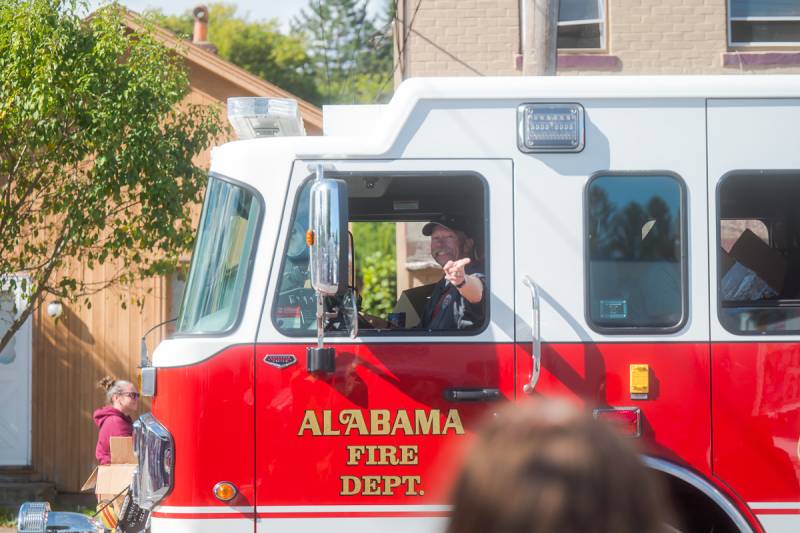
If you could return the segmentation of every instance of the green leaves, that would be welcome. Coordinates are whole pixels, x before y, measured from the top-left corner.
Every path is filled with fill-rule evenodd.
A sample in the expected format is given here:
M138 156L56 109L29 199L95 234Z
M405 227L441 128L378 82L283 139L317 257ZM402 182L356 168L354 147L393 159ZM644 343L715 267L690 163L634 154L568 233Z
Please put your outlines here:
M356 274L362 300L360 308L367 314L384 317L390 313L397 298L396 289L396 266L395 223L387 222L358 222L352 224L352 231L357 253Z
M361 266L362 283L361 288L362 301L361 308L364 313L385 318L391 312L397 298L396 289L396 265L394 256L381 251L376 251L365 258Z
M237 14L235 6L223 3L209 4L209 19L208 40L216 46L221 57L262 78L314 104L365 102L370 103L388 98L392 88L391 84L393 61L391 26L394 3L387 0L385 12L380 18L370 16L366 8L367 0L311 0L308 5L293 22L291 34L286 35L281 32L276 21L251 21ZM146 13L156 23L187 39L191 39L193 19L190 10L179 16L166 16L159 10L151 10Z
M251 73L275 84L297 96L315 103L320 103L320 94L314 79L314 73L303 43L299 37L285 35L280 32L277 21L251 21L244 17L237 15L235 6L223 3L211 3L209 7L209 23L208 38L218 49L219 55ZM186 39L192 39L193 17L190 10L179 16L166 16L159 10L151 10L146 13L154 22Z
M131 280L163 269L189 250L193 235L186 206L200 200L206 173L192 164L192 158L206 148L219 131L219 120L211 110L183 103L189 83L177 56L156 41L148 31L132 32L123 24L123 12L112 5L84 20L76 0L5 0L0 3L0 233L0 275L23 274L30 277L36 302L47 293L74 300L96 289L60 272L67 261L94 267L110 260L119 260L120 274L107 282Z
M393 17L392 4L388 4L385 20L380 21L370 16L367 10L367 0L312 0L309 4L292 23L292 32L303 37L314 65L318 86L325 103L372 103L385 97L392 73L392 40L389 23Z

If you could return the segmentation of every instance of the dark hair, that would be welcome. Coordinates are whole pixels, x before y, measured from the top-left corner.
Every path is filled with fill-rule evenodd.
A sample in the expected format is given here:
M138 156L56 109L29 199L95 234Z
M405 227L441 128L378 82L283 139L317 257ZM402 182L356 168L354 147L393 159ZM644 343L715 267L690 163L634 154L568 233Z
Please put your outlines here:
M630 441L625 440L610 428L564 402L542 400L506 407L490 420L478 435L454 489L454 507L447 533L653 533L664 531L664 510L660 486L638 457Z
M110 376L105 376L97 383L98 387L107 392L112 388L117 380Z
M124 392L124 385L134 385L130 382L125 380L118 380L110 376L104 376L98 383L98 387L104 390L106 394L106 399L109 404L112 402L113 396Z

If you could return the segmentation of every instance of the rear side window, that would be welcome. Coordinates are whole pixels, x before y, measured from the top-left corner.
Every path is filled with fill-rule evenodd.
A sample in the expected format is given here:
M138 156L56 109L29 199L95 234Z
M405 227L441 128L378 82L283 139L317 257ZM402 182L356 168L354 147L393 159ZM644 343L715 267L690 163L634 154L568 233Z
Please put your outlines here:
M739 335L779 335L800 332L800 219L797 206L800 199L800 171L733 171L721 179L718 188L719 239L718 260L718 309L720 323L730 332Z
M681 179L671 175L603 175L590 180L586 193L586 262L587 284L586 311L588 324L595 330L608 333L668 333L676 330L684 323L686 316L686 282L684 188Z

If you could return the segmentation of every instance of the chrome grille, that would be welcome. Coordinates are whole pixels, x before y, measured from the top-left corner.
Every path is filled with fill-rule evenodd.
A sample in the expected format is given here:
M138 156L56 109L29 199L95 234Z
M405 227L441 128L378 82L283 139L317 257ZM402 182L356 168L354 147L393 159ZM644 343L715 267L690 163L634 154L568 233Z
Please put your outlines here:
M50 505L46 502L30 502L22 504L20 508L17 524L18 533L42 533L46 531L48 515L50 511Z

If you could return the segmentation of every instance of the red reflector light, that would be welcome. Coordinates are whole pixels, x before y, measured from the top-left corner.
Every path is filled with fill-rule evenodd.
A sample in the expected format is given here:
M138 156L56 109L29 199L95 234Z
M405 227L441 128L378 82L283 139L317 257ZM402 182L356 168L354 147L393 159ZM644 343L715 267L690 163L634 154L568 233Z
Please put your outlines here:
M624 407L622 408L598 408L593 411L594 417L607 423L621 432L625 436L635 438L641 437L641 410L637 407Z

